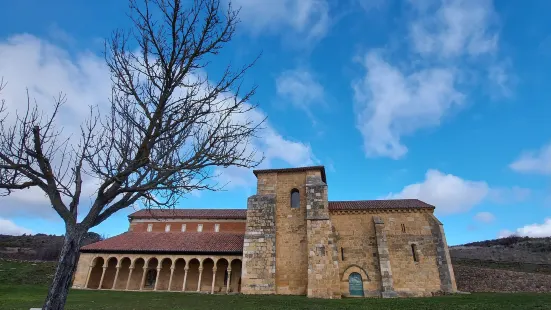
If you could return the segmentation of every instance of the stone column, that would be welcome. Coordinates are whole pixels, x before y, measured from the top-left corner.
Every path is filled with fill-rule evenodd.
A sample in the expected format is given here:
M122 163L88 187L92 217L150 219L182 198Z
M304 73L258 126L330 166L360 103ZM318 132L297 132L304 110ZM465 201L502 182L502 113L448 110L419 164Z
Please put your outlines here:
M148 270L148 266L146 265L143 267L144 269L141 280L139 288L140 291L143 290L144 284L145 286L145 278Z
M90 276L91 274L91 270L92 270L94 266L92 265L90 265L85 284L85 288L88 288Z
M156 291L158 286L161 270L161 267L157 267L157 271L155 283L154 287L154 291Z
M175 269L174 263L173 261L173 266L170 268L171 270L169 281L168 287L167 291L170 291L171 289L172 282L173 276Z
M103 269L102 274L98 288L99 289L101 289L105 274L107 267L108 266L103 266Z
M116 273L114 278L112 288L110 289L114 290L115 288L116 282L117 284L117 279L119 274L120 268L121 267L117 265L116 268Z
M203 267L199 267L199 276L198 281L197 292L200 292L201 286L202 275Z
M227 276L226 293L227 294L229 293L231 277L231 268L228 268L227 271L228 276Z
M132 275L134 269L135 268L131 266L129 269L129 274L126 285L125 290L128 290Z
M384 229L384 221L380 217L374 216L373 219L375 226L375 231L377 243L377 248L379 260L379 264L381 276L381 297L386 298L397 297L397 293L394 291L393 284L393 280L390 261L386 233Z
M214 294L214 290L216 275L217 269L216 265L215 265L212 270L213 270L213 275L211 287L211 294Z
M182 291L185 292L186 285L188 272L189 268L187 264L186 265L184 269L184 278L183 282Z

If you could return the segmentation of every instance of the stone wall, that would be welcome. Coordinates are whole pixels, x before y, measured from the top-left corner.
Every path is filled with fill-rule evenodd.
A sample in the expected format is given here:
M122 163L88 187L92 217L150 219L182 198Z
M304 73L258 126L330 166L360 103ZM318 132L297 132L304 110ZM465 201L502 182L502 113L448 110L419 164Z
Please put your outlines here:
M384 291L388 292L385 297L395 296L393 292L400 296L427 296L434 292L441 290L440 274L437 261L437 251L431 223L432 215L427 211L393 212L343 211L331 212L331 220L336 229L338 236L339 263L341 279L341 292L345 297L348 292L348 281L344 272L355 265L367 274L368 282L364 281L364 296L381 296ZM413 258L412 244L415 244L417 261ZM381 274L381 269L387 273ZM375 233L379 230L379 236Z
M372 218L372 214L367 214L348 213L337 214L333 213L330 215L332 224L336 228L339 263L339 273L341 277L341 292L343 296L348 296L349 285L348 281L349 271L356 268L360 269L363 282L364 296L380 296L381 283L380 274L377 257L377 245L375 235L375 231Z
M306 180L306 172L296 172L294 173L278 173L275 178L271 177L271 182L275 182L276 202L275 221L276 225L276 294L306 295L308 284L308 256L306 210L306 192L305 188ZM291 190L298 189L300 198L300 208L291 208ZM259 183L264 178L259 175ZM270 185L264 185L264 188L270 188Z
M338 257L338 253L336 243L336 237L329 216L326 184L322 181L320 176L308 176L306 184L307 235L308 247L308 288L307 293L308 297L323 298L341 298Z
M276 294L275 276L276 272L276 230L275 219L276 199L273 194L266 194L264 195L257 195L249 197L247 205L247 221L243 252L242 292L246 294Z
M537 293L551 292L551 275L547 274L530 273L496 269L471 267L471 266L454 265L457 282L458 291L473 292L539 292Z

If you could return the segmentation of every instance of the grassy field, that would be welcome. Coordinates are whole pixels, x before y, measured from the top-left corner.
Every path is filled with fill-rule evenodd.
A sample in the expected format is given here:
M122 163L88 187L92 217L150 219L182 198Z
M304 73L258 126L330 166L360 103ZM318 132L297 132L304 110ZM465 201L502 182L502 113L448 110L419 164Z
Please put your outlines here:
M448 310L465 309L551 309L551 294L481 294L461 295L426 298L394 299L353 299L331 300L310 299L300 296L277 296L207 295L159 292L128 292L71 290L69 296L66 309L114 309L118 310L141 309L160 309L164 310L177 309L218 309L237 309L241 310L254 309L432 309L444 309ZM50 279L54 264L48 263L23 263L0 261L0 309L28 309L32 307L40 307L47 290L45 283Z

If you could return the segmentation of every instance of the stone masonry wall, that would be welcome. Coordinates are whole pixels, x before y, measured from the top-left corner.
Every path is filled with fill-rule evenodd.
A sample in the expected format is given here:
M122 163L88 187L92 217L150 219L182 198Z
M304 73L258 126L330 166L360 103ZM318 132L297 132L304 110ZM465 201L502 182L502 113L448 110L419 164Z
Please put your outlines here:
M276 272L276 232L275 217L276 199L274 194L267 194L265 195L257 195L249 197L247 205L247 221L243 252L242 290L243 294L276 294L275 276Z
M394 284L394 288L397 293L402 296L430 296L432 292L440 291L441 285L437 260L436 245L433 236L430 221L432 214L429 210L421 212L406 212L384 213L379 215L385 221L390 254L390 259L393 271ZM414 260L412 244L414 244L416 248L417 261ZM405 232L401 229L404 224Z
M331 214L331 220L336 229L338 236L339 260L341 279L341 290L343 295L347 296L348 284L345 271L354 266L364 271L369 279L364 284L364 296L387 295L392 296L395 294L382 294L383 286L387 287L389 292L394 291L401 296L427 296L434 292L441 290L440 272L438 267L436 245L431 224L432 214L427 211L419 212L382 212L372 213L361 211L355 212L335 212ZM388 275L392 277L392 291L389 286L390 280L386 275L384 284L381 275L381 261L385 267L388 262L390 266ZM411 244L416 244L418 261L414 262ZM377 240L376 226L379 226L379 240ZM373 217L377 217L379 224L375 224ZM385 255L388 250L388 260ZM403 224L405 229L405 233L402 229ZM382 254L383 261L380 260Z
M372 218L372 214L347 213L338 214L330 214L331 221L336 230L337 238L339 265L339 272L341 280L341 292L344 297L349 295L348 271L360 269L364 272L360 272L363 282L364 296L368 296L379 297L381 285L380 274L377 256L377 246L374 227Z
M269 190L273 188L276 194L276 209L275 213L276 233L276 290L277 294L301 295L306 295L308 282L308 254L306 228L307 230L306 215L306 192L305 188L306 178L306 172L297 172L293 173L277 173L275 177L270 174L266 175L268 181L264 182L264 175L259 175L259 187L263 190ZM300 208L291 208L291 190L298 189L300 197ZM274 182L275 186L271 186L269 182Z
M308 247L308 297L323 298L341 298L340 285L338 254L336 243L336 238L328 211L327 188L326 184L322 181L320 176L308 176L306 184L307 235Z

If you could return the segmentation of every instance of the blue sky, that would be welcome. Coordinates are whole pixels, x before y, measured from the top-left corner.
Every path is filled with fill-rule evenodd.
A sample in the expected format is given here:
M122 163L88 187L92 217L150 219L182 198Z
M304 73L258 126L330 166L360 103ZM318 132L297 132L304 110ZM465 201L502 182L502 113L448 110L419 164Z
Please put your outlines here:
M320 164L326 166L330 200L348 200L394 198L418 198L436 205L436 213L445 225L448 242L454 244L498 237L514 233L533 236L551 236L551 26L546 15L551 9L550 1L485 1L299 0L236 0L233 5L241 7L241 23L234 38L208 73L216 75L224 63L243 64L262 53L261 57L246 79L247 85L258 84L258 90L253 100L268 120L263 139L255 145L267 156L261 168ZM89 104L104 104L109 94L109 76L102 59L103 41L115 28L129 28L126 1L40 1L21 0L2 3L0 17L5 26L0 29L0 74L9 84L0 96L6 100L10 110L25 104L25 87L41 107L50 106L52 96L63 91L69 100L59 123L72 131ZM61 234L65 228L38 191L28 190L0 199L0 233L40 232ZM250 170L230 169L221 177L230 183L224 192L195 194L180 201L181 208L246 208L246 198L255 193L255 179ZM133 210L124 210L92 230L110 236L126 231L128 224L126 216Z

